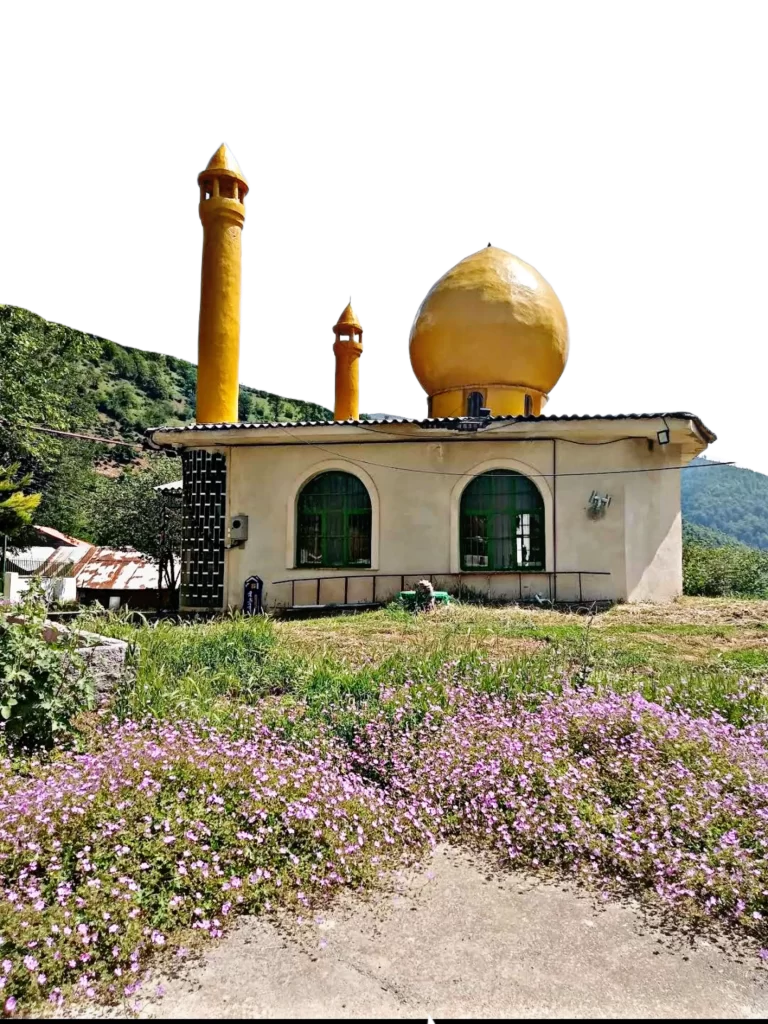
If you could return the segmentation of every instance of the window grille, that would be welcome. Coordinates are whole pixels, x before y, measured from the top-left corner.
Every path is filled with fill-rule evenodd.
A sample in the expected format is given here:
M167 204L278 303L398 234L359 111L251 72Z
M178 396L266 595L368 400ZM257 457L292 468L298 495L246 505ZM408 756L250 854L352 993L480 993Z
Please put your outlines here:
M462 570L494 571L543 570L545 565L545 547L544 536L545 524L543 500L537 487L531 480L520 474L505 470L490 472L477 477L466 487L461 499L460 536Z
M349 473L330 471L317 476L307 483L300 493L298 504L296 564L301 567L351 567L368 568L371 564L371 502L366 488L358 478Z

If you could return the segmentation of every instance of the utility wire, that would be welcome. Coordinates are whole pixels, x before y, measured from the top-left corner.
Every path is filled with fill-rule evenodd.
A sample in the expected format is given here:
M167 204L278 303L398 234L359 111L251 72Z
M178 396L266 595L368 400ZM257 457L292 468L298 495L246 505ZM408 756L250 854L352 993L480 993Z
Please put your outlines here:
M33 425L23 424L24 429L63 437L71 439L84 440L104 444L109 444L129 447L140 450L144 450L144 445L137 443L85 434L60 430Z
M734 465L734 462L708 462L698 464L625 469L597 469L589 471L578 471L551 473L528 472L524 474L531 477L552 478L613 475L654 472L688 469L695 469ZM368 460L348 457L321 444L303 439L299 439L300 442L355 465L366 465L381 469L432 475L463 477L470 475L468 472L458 473L447 471L422 469L414 467L394 466ZM506 474L501 472L496 475L517 476L521 474L511 472ZM539 441L560 440L557 438L540 438ZM279 427L291 436L288 429L278 424Z
M735 465L734 461L722 462L707 461L706 463L644 468L618 469L597 469L589 471L574 471L554 473L526 472L527 476L544 478L616 475L690 469L710 468ZM300 438L299 442L356 465L365 465L394 471L433 475L463 477L470 474L447 471L423 469L416 467L395 466L363 459L355 459L333 450L319 443ZM25 424L26 429L67 438L128 447L143 451L145 446L136 443ZM598 442L586 442L560 437L538 438L510 438L509 441L557 441L592 446L598 446L643 438L629 436ZM515 476L520 475L512 472L506 474L502 472L495 474L501 476ZM396 433L363 427L377 433ZM277 424L280 429L294 437L287 428Z

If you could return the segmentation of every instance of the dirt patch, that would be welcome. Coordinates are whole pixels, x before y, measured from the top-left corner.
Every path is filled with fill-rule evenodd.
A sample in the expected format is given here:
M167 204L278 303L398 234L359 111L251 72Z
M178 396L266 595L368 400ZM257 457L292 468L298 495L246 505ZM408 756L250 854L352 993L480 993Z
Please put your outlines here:
M510 637L488 631L468 632L417 629L405 630L397 627L348 632L340 629L324 628L319 624L308 627L304 623L299 631L293 623L287 628L280 623L277 629L285 630L292 643L314 657L326 654L357 665L371 660L378 660L406 650L424 655L436 650L460 653L479 651L493 659L503 659L538 652L547 646L547 641L529 637Z
M759 600L706 598L682 598L668 604L655 604L617 605L600 617L602 624L637 623L660 623L668 625L747 625L768 626L768 601Z
M730 634L706 633L661 633L650 630L615 635L612 639L616 645L624 644L628 641L638 644L645 644L660 648L674 649L675 653L682 657L691 657L698 661L710 659L714 656L739 650L768 648L768 636L762 634L758 631L745 629Z
M496 636L488 637L473 638L471 647L485 652L493 658L505 658L527 654L535 654L549 645L546 640L528 638Z

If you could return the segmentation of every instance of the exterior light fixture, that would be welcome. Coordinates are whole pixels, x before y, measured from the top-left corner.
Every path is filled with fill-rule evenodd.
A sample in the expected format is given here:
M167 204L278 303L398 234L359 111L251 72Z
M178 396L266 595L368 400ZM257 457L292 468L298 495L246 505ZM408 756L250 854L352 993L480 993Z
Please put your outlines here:
M657 432L657 438L660 445L667 445L670 441L670 432L668 424L665 417L662 417L665 427Z
M603 517L611 503L611 495L600 495L597 491L593 490L588 500L587 509L588 516L592 519L598 519Z

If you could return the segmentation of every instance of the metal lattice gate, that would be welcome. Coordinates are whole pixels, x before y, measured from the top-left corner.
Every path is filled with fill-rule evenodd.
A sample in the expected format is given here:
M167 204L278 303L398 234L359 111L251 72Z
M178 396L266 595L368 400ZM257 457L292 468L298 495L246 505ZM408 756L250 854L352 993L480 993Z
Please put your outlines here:
M190 608L222 608L224 604L224 576L226 485L226 460L223 454L189 449L183 453L183 495L181 605Z

